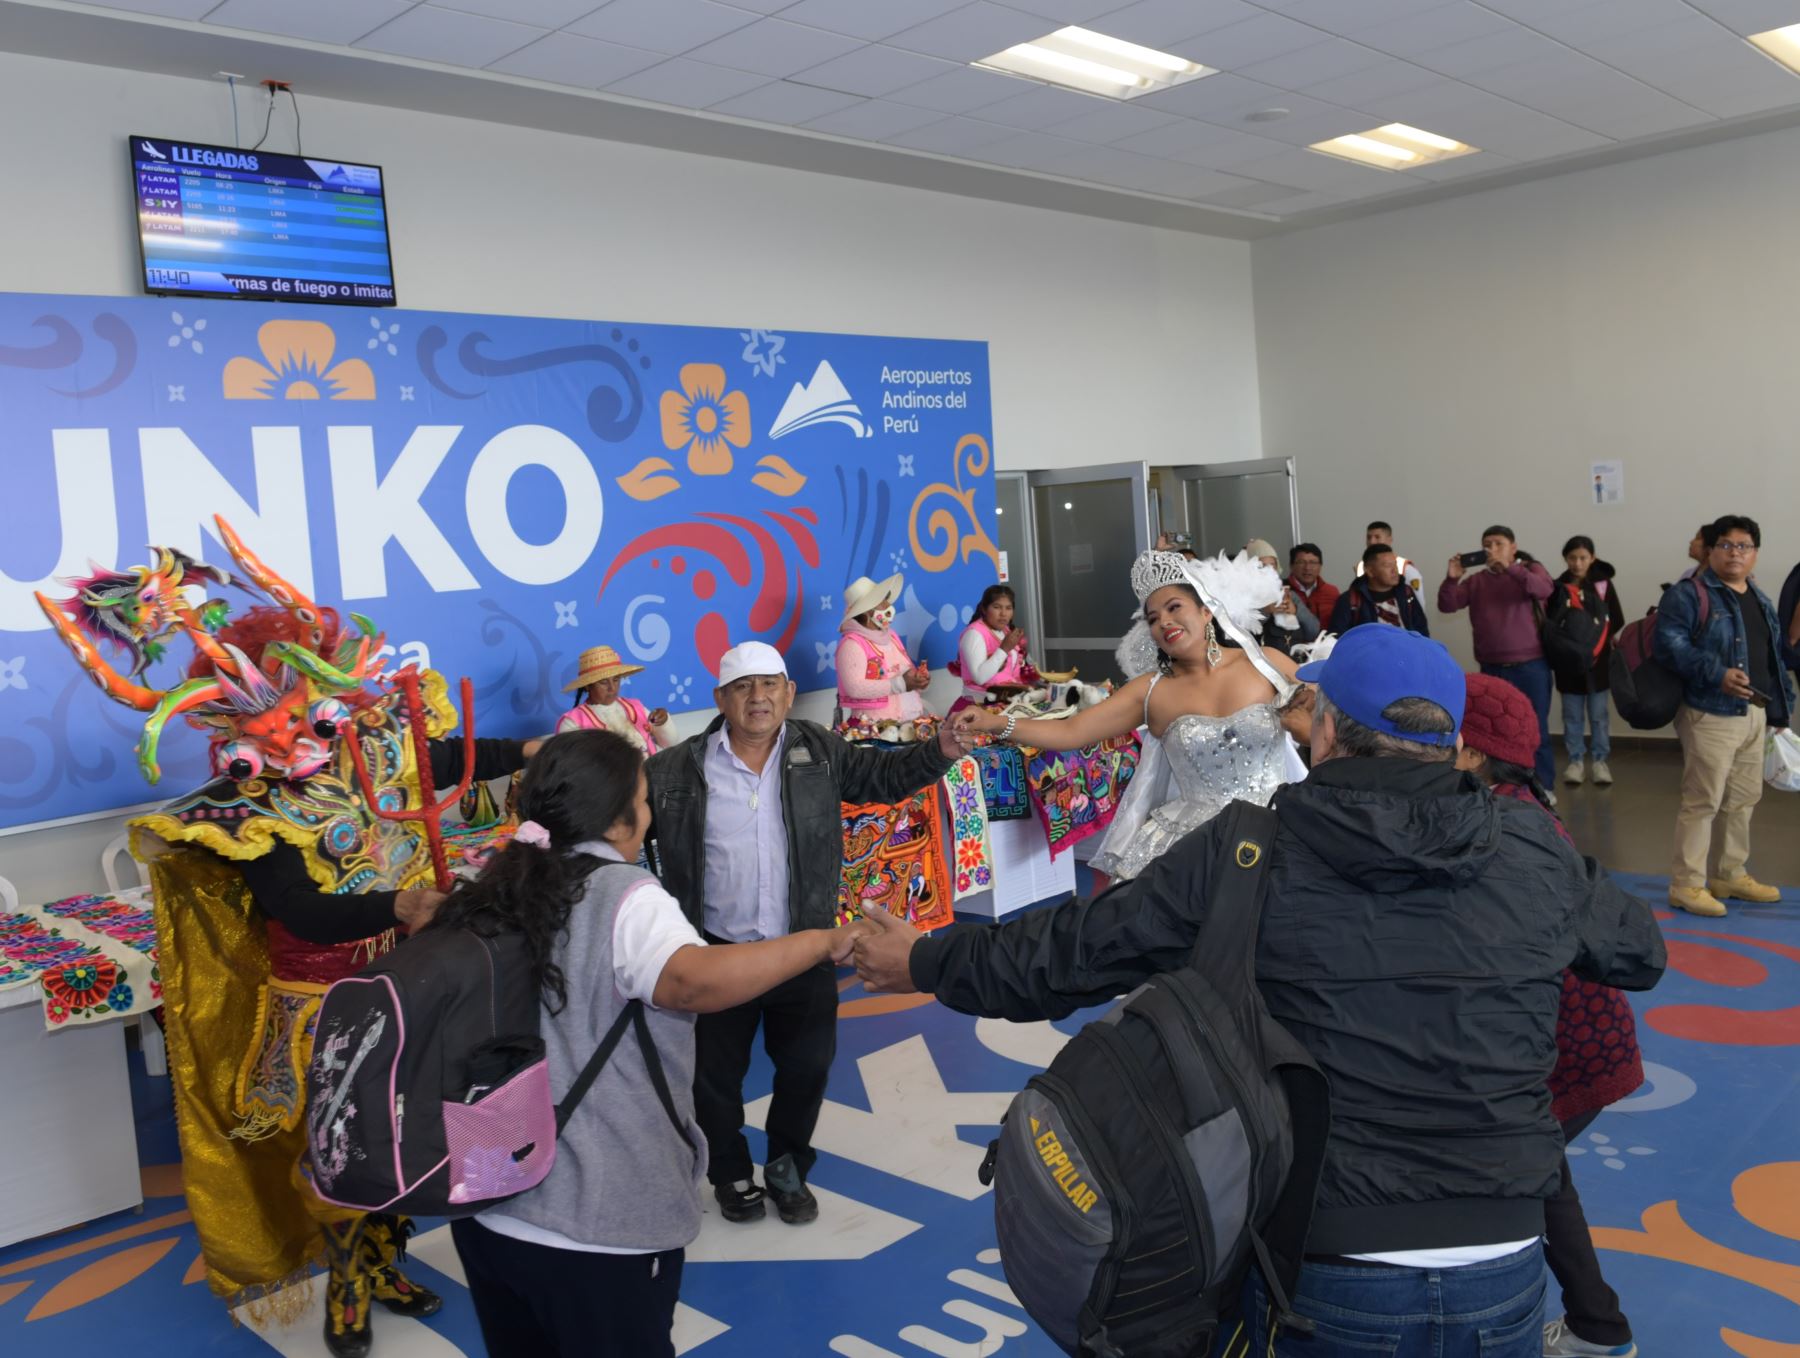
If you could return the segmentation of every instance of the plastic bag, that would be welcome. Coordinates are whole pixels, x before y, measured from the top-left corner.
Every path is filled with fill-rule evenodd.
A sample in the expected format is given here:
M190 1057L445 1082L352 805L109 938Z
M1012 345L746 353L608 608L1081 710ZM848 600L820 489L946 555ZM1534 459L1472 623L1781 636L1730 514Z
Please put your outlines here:
M1764 771L1765 781L1778 790L1800 792L1800 736L1791 729L1770 732L1766 738Z

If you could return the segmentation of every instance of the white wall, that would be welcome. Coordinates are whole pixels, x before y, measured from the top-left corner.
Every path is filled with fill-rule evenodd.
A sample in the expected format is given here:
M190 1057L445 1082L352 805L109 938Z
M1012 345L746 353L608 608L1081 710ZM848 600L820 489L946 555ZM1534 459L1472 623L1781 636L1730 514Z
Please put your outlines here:
M1261 446L1247 244L945 195L374 106L307 98L301 90L307 146L386 167L399 292L407 308L977 339L989 342L997 464L1016 469L1138 458L1161 462L1257 457ZM124 139L132 131L230 143L230 111L222 85L0 54L0 116L9 181L34 187L30 208L0 215L0 291L134 295L140 292ZM97 885L99 849L121 826L114 819L0 838L0 870L31 900ZM262 126L259 100L241 96L251 141ZM269 144L292 146L284 105ZM803 714L828 719L830 698L804 700Z
M1790 131L1702 147L1258 241L1253 257L1266 452L1297 458L1303 531L1324 548L1329 579L1348 579L1368 520L1392 520L1400 550L1418 559L1428 578L1433 629L1472 663L1466 617L1435 614L1435 590L1451 552L1474 549L1490 521L1512 525L1522 545L1562 569L1558 554L1568 535L1586 532L1619 570L1622 600L1635 617L1685 565L1685 546L1700 521L1731 511L1757 516L1765 532L1759 580L1773 594L1800 553L1800 458L1796 457L1795 391L1800 391L1800 279L1793 224L1800 219L1800 132ZM1615 456L1625 461L1626 503L1595 508L1589 463Z

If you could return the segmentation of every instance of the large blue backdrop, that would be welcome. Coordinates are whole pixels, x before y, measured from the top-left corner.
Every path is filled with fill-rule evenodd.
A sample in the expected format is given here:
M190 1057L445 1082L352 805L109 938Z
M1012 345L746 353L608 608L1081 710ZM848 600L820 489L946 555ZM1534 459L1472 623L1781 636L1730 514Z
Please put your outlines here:
M320 602L372 616L403 663L415 660L476 684L478 731L510 736L549 729L583 647L605 642L644 667L627 692L676 711L709 705L718 657L729 643L756 637L782 648L802 689L828 687L844 584L858 576L906 575L896 626L915 653L941 663L997 565L986 344L970 342L486 316L137 299L0 295L0 437L8 490L0 515L0 828L150 800L131 756L138 720L101 696L55 639L32 594L66 595L56 577L144 563L151 543L227 564L210 522L220 512L265 560ZM203 742L178 730L165 741L163 791L175 793L206 776ZM179 646L150 679L172 685Z

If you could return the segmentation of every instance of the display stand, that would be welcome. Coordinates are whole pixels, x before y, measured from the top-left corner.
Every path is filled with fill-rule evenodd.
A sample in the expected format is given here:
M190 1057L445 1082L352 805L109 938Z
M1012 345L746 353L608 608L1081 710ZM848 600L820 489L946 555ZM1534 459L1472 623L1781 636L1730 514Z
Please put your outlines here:
M1040 820L1033 818L989 822L988 832L995 886L956 902L956 912L996 920L1048 897L1075 893L1075 857L1067 852L1052 860Z

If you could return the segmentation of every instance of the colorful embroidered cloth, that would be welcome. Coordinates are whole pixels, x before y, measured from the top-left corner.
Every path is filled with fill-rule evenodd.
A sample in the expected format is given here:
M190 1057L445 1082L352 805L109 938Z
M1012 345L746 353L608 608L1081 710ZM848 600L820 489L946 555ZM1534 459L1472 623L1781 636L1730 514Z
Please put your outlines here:
M993 861L988 834L988 813L984 802L982 772L979 762L972 756L965 756L952 766L943 779L949 809L952 844L950 871L953 884L953 899L958 901L989 888L993 882Z
M1076 751L1056 752L1024 747L1029 792L1044 825L1052 858L1092 835L1104 830L1114 816L1139 759L1139 739L1134 733Z
M978 750L975 755L980 767L986 812L989 821L1028 819L1032 814L1032 804L1027 785L1024 757L1017 747L1010 745L991 745Z
M840 923L859 915L868 903L907 919L923 931L945 926L953 921L951 888L943 850L938 786L934 783L898 805L842 805L845 856L841 874L837 915Z
M447 864L452 872L464 876L474 876L493 855L509 843L517 827L515 822L507 820L497 823L444 827L443 836Z
M162 989L153 918L147 902L89 894L0 914L0 988L34 981L42 986L47 1029L144 1013L162 1002Z

